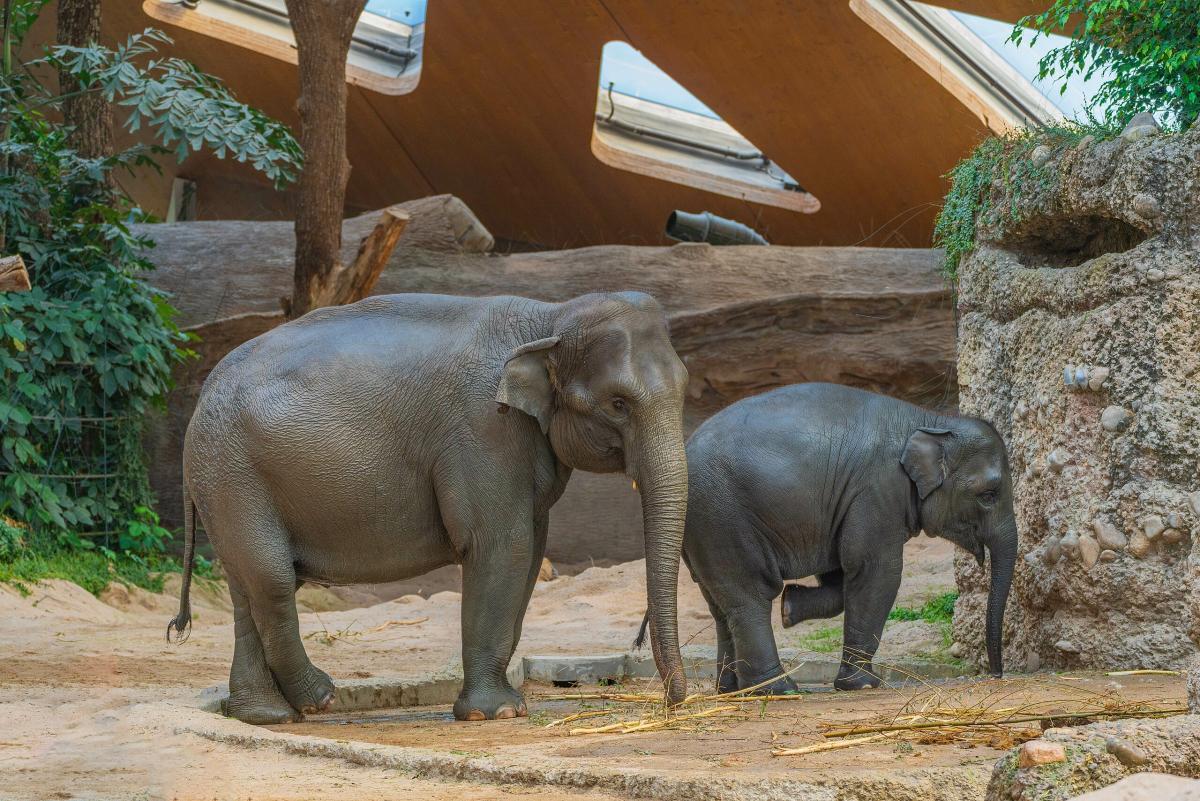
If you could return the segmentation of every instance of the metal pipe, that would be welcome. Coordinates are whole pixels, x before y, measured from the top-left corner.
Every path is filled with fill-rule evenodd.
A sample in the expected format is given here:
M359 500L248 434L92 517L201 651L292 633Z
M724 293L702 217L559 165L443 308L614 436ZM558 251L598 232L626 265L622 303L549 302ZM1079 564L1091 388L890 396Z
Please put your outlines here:
M715 245L769 245L768 241L760 234L751 228L741 223L714 215L707 211L695 214L677 210L671 213L666 224L665 232L668 237L682 242L705 242Z

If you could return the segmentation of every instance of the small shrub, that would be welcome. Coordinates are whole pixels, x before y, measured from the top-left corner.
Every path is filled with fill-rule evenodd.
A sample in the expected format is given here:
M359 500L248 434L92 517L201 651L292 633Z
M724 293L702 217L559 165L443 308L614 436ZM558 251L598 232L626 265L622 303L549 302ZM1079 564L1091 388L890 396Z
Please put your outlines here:
M969 156L961 161L945 176L950 182L950 188L936 221L933 236L935 246L944 249L942 272L948 282L956 283L960 261L974 250L977 227L985 218L1002 226L1020 222L1022 213L1021 197L1039 191L1045 196L1057 177L1053 166L1035 166L1030 157L1036 147L1043 144L1053 149L1072 147L1089 134L1098 141L1113 137L1120 131L1120 126L1097 123L1086 124L1064 123L1059 125L1015 131L985 139ZM1003 198L1008 206L1002 210L996 203Z
M0 384L9 389L0 400L0 511L26 521L34 532L48 535L29 558L54 561L62 548L100 552L107 548L158 559L169 536L155 517L139 438L146 415L163 406L173 366L190 355L166 297L139 277L153 266L144 256L151 241L135 233L132 224L151 220L120 188L114 173L157 168L154 158L171 154L181 159L202 148L249 163L281 186L294 178L302 160L299 147L286 127L237 101L219 80L178 59L158 56L158 49L172 40L150 28L114 48L50 46L39 59L13 67L11 60L46 0L11 0L5 3L4 57L0 71L0 244L3 254L20 253L29 269L32 292L0 294ZM123 125L131 132L146 129L162 144L132 147L100 158L85 158L70 148L70 130L57 113L64 99L35 78L41 66L71 75L83 93L98 93L124 113Z
M1139 112L1155 112L1169 125L1183 129L1192 124L1200 114L1200 4L1194 0L1055 0L1048 10L1021 19L1009 39L1019 44L1028 36L1034 41L1048 33L1062 33L1071 37L1066 44L1046 54L1039 62L1039 77L1065 79L1075 75L1091 76L1105 71L1111 74L1088 104L1089 113L1111 125L1122 125Z

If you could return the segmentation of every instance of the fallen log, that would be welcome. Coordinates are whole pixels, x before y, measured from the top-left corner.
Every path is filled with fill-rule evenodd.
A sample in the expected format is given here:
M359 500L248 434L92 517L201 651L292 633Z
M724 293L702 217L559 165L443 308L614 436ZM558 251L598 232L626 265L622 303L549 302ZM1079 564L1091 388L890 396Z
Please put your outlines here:
M689 431L714 412L743 397L789 383L823 380L860 386L929 405L953 407L956 402L954 327L949 292L938 272L939 253L930 249L721 247L689 242L667 247L608 246L503 255L484 252L492 239L457 198L441 196L397 205L411 220L376 283L373 294L424 292L465 295L514 294L556 302L593 291L640 290L656 296L668 313L673 343L691 373L685 421ZM291 289L292 233L290 223L217 221L162 224L139 228L158 245L148 253L158 269L148 276L154 285L171 293L183 326L200 335L200 359L180 368L167 414L147 436L154 485L168 523L178 519L179 449L195 398L205 377L228 350L284 321L277 300ZM549 556L565 573L584 562L641 558L642 540L638 497L623 476L595 476L579 473L552 513ZM377 212L345 221L346 260L379 219Z
M31 289L30 280L24 263L20 255L0 257L0 292L25 292Z

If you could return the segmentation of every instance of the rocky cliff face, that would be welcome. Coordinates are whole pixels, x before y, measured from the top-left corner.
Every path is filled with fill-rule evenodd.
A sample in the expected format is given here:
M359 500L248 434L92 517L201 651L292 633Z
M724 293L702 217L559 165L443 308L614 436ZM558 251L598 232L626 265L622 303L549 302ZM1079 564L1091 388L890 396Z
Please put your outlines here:
M1200 125L1178 136L1162 134L1146 115L1138 115L1118 138L1038 145L1027 157L1049 177L1035 186L995 184L992 208L977 222L975 251L960 264L958 369L961 411L991 420L1007 439L1014 478L1021 553L1006 626L1006 664L1014 668L1095 666L1146 668L1177 666L1200 645L1200 373ZM969 660L983 654L984 576L969 559L959 558L955 567L961 594L954 627L958 648Z

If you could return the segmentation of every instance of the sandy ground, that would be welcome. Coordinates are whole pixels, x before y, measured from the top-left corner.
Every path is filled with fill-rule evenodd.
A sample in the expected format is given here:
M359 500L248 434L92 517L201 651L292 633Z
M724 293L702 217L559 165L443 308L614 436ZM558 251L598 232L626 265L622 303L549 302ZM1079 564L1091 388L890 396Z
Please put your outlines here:
M199 799L384 798L459 799L496 798L498 793L526 794L541 798L603 798L607 796L547 789L469 785L407 778L393 771L349 766L343 761L272 753L268 760L253 751L208 741L172 727L162 713L163 703L192 707L200 690L225 681L232 652L232 624L222 587L210 584L194 592L195 622L191 638L182 645L166 645L164 631L177 603L172 597L113 587L101 600L66 582L49 582L28 588L28 595L0 585L0 685L5 685L0 710L0 798L162 798ZM459 594L443 591L426 600L415 594L365 608L301 614L301 624L311 658L335 678L409 677L459 660ZM645 608L643 563L636 562L539 583L527 616L519 655L555 653L588 654L627 650ZM900 603L914 606L952 587L951 545L922 537L910 543ZM712 623L697 589L685 575L680 581L680 628L683 641L713 643ZM907 623L889 625L880 653L884 656L924 653L941 635ZM804 632L800 626L779 634L781 645L793 644ZM820 621L807 629L837 625L837 621ZM319 591L306 599L320 607Z

